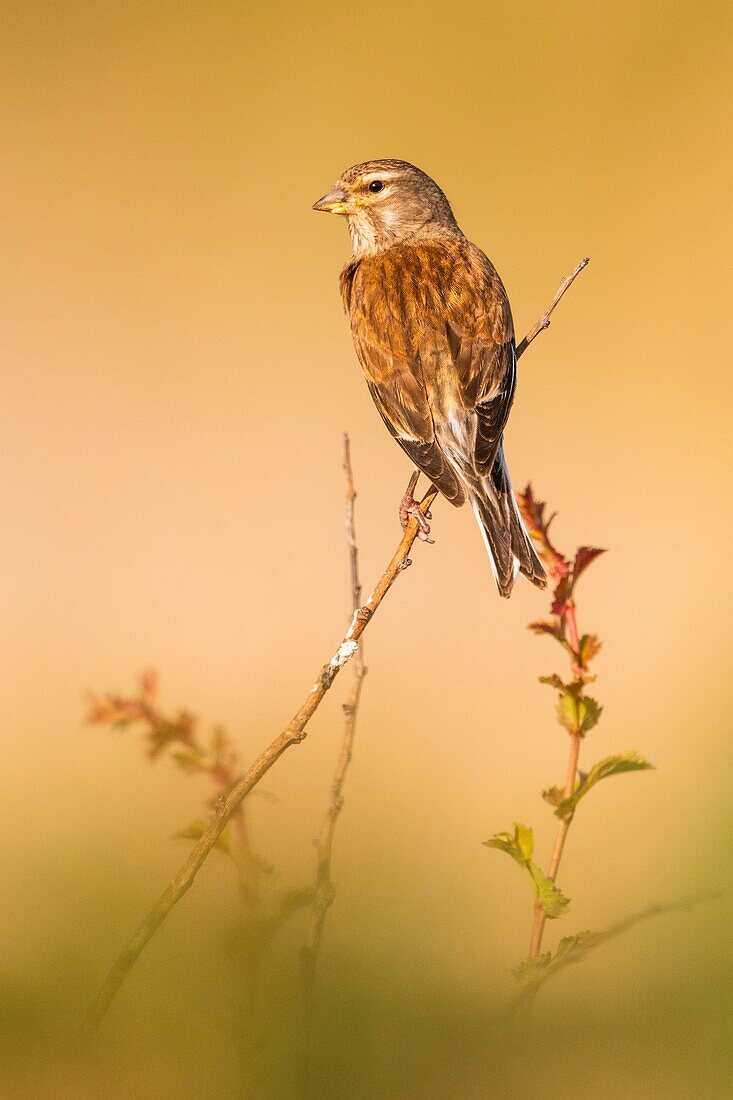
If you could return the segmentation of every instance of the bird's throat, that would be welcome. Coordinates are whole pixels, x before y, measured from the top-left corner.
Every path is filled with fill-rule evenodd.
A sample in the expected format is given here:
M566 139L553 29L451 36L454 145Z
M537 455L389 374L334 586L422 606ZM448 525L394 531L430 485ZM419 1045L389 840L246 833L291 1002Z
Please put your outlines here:
M348 217L348 227L351 238L354 258L359 258L377 253L380 249L386 247L389 242L383 239L383 234L378 231L371 219L362 212L358 212Z

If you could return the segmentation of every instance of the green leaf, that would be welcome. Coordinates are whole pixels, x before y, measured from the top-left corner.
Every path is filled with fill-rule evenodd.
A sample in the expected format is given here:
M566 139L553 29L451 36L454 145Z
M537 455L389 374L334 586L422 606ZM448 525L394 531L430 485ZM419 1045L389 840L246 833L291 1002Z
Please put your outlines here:
M535 886L537 898L548 919L556 919L563 915L569 904L569 899L565 897L544 872L533 864L530 870Z
M564 689L560 694L557 705L556 714L558 722L571 733L578 733L582 736L597 725L603 709L594 698L579 694L583 686L579 681L571 685L564 685Z
M575 694L568 690L563 690L559 697L556 709L556 714L559 724L565 728L570 732L576 732L579 726L578 699Z
M513 847L513 837L507 833L499 833L482 843L486 846L505 851L509 854L512 854L511 850Z
M561 938L558 945L555 955L555 962L564 956L568 956L582 946L582 938L585 933L582 933Z
M488 840L483 842L485 846L503 851L510 856L522 867L526 867L526 860L516 842L516 829L519 828L515 826L515 836L505 832L496 834Z
M557 807L562 803L564 796L564 789L554 786L542 792L542 797L553 806Z
M532 860L534 848L533 830L524 824L515 824L514 836L506 832L497 834L485 842L483 845L503 851L514 859L528 874L532 884L536 899L541 905L547 917L553 919L562 915L569 902Z
M530 861L534 852L534 842L532 829L522 824L515 824L515 830L514 841L522 856L526 862Z
M496 834L483 845L504 851L521 865L526 865L533 855L534 849L533 833L531 828L523 824L515 824L514 836L506 832Z
M589 696L584 696L578 700L578 712L580 720L580 727L579 732L583 735L598 724L603 709L600 705L597 700Z
M572 962L580 961L587 949L593 946L598 939L598 935L588 932L583 932L560 939L555 955L548 951L536 957L523 960L513 969L512 973L519 982L529 985L542 984L557 969Z
M588 773L582 776L573 793L569 798L561 800L557 805L556 813L557 817L563 817L574 811L578 803L593 786L601 780L611 776L634 771L650 770L654 766L633 752L629 752L625 754L608 757L595 764Z
M519 963L517 967L513 968L512 973L519 982L528 984L532 984L538 980L550 965L552 960L551 952L547 952L532 958L528 958Z

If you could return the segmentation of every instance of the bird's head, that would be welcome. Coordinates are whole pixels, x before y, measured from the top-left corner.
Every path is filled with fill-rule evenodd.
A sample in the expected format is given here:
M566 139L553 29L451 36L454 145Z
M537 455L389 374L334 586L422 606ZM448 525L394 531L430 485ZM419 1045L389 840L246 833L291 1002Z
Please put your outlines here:
M460 234L448 200L436 183L422 171L406 161L385 159L370 161L353 166L342 174L332 189L313 205L314 210L346 215L355 255L372 254L401 241L426 239L430 237Z

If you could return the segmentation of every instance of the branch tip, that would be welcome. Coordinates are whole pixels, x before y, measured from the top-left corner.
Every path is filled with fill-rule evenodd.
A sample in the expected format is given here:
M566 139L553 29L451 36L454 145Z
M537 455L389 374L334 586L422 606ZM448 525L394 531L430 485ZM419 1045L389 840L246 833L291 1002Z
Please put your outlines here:
M549 307L517 346L516 351L516 356L518 360L540 332L548 328L550 324L550 317L566 292L580 273L590 262L590 257L584 257L570 274L563 279Z

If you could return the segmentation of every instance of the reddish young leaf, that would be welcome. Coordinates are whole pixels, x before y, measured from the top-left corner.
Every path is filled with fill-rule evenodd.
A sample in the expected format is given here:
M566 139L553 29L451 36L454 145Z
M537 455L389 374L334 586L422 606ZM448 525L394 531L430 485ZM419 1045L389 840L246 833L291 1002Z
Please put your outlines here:
M580 664L584 667L596 656L602 647L602 643L596 634L590 635L585 634L580 640L579 651Z
M567 574L563 574L559 579L553 591L553 601L551 607L552 614L562 617L566 613L572 592L572 588L570 578Z
M600 548L582 546L577 550L572 570L572 585L574 587L580 577L596 558L606 551Z
M568 574L570 567L563 557L552 544L549 537L549 528L555 514L545 518L545 503L537 500L534 496L531 484L528 483L523 493L516 494L519 508L530 535L536 543L540 556L547 567L551 577L556 581Z

